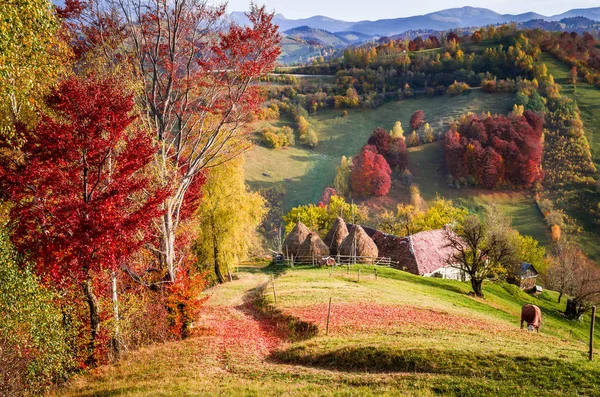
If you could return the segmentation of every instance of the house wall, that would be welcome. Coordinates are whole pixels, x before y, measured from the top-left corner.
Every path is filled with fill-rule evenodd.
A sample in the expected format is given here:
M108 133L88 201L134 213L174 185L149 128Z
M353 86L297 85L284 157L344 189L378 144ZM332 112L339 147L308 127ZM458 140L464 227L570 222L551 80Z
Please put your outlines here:
M424 275L424 276L429 277L435 277L460 281L466 281L470 280L469 275L459 269L447 266Z
M521 289L526 291L535 288L537 279L538 278L534 276L534 277L521 278L519 285Z
M419 274L416 260L411 248L410 239L386 234L377 231L372 237L378 248L380 257L389 257L392 261L392 266L395 268L408 271L414 274Z

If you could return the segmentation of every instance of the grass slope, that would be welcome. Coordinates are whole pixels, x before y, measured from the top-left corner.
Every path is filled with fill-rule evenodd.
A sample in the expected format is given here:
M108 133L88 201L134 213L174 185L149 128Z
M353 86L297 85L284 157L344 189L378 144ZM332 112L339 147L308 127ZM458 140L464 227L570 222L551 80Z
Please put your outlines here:
M542 60L548 68L549 72L561 86L561 92L576 100L584 123L584 127L596 168L600 171L600 90L580 78L576 87L568 83L569 68L559 60L543 52ZM588 255L596 261L600 263L600 227L594 223L594 218L586 212L582 213L573 212L569 214L573 216L583 225L585 231L576 237ZM597 202L599 198L597 192L590 188L578 188L571 194L575 195L574 200L588 199L592 202Z
M546 292L537 298L526 295L515 287L489 283L485 285L486 301L470 297L468 283L420 277L392 269L380 268L376 279L373 266L359 266L335 269L331 277L328 269L306 267L290 269L275 279L277 305L273 302L271 285L266 283L270 272L280 273L280 268L242 268L238 280L206 291L211 296L198 322L196 334L189 340L150 347L130 354L117 365L103 367L71 381L68 387L57 391L55 395L80 396L128 396L159 395L163 396L266 395L362 396L387 395L427 396L432 395L465 396L497 395L506 396L558 396L599 395L600 364L586 360L586 338L588 319L580 323L568 321L559 314L565 307L556 303L556 293ZM545 322L539 335L518 329L520 308L527 301L542 307ZM285 337L285 324L274 324L275 315L312 323L318 331L310 339L295 342ZM333 299L329 336L324 335L329 297ZM361 281L357 281L358 267L361 271Z

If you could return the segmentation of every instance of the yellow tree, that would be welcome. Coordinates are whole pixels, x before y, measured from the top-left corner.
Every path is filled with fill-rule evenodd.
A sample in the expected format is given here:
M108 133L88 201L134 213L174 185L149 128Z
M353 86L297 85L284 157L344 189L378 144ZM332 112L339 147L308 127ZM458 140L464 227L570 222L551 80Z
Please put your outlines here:
M266 203L260 194L250 192L245 183L242 158L237 158L226 163L211 169L206 183L202 189L202 203L196 214L197 230L198 235L195 246L195 252L200 266L211 266L219 283L226 281L223 275L224 271L231 277L231 269L236 267L240 262L246 260L251 249L259 244L256 230L266 214Z
M0 137L16 144L14 126L15 122L31 123L36 120L35 111L49 88L58 78L63 71L68 52L67 46L59 37L60 25L53 13L51 1L46 0L1 0L0 5Z

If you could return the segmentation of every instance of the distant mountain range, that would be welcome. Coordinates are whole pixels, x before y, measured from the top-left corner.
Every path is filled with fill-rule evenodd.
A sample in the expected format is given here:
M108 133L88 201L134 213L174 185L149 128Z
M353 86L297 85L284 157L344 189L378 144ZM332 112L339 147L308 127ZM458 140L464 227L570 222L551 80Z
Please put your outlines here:
M533 20L558 21L565 18L581 16L600 22L600 7L570 10L558 15L546 16L532 12L520 14L500 14L485 8L463 7L443 10L418 16L370 21L349 22L322 16L318 16L302 19L287 19L281 14L276 14L274 21L280 27L280 31L285 32L298 27L308 27L335 33L340 32L352 32L370 36L390 36L402 33L409 30L440 30L516 22L522 22ZM229 15L232 20L242 24L247 24L247 18L243 12L234 12Z

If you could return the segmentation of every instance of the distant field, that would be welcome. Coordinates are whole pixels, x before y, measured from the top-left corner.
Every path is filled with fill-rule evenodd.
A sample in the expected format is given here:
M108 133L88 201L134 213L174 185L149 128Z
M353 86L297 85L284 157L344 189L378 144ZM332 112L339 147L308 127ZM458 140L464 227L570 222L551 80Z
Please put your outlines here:
M425 111L427 120L435 130L445 130L446 123L467 112L507 113L513 107L513 96L509 94L486 94L479 91L474 91L469 94L453 98L445 97L421 98L390 103L374 110L351 110L348 117L342 119L340 111L324 111L308 118L319 134L320 144L315 150L307 150L298 146L286 149L273 150L258 146L247 154L246 171L248 183L254 188L269 187L279 183L285 188L284 211L301 204L317 203L325 187L332 185L335 174L335 169L343 155L354 156L366 142L373 129L379 126L390 129L397 120L401 121L406 134L410 133L409 120L414 111L421 109ZM542 243L546 243L548 239L543 219L535 206L535 202L528 192L513 192L505 193L475 189L454 189L447 186L443 163L443 150L440 142L409 149L409 166L425 200L433 200L437 194L454 199L461 204L476 210L493 202L513 218L514 226L523 234L531 235ZM394 207L396 203L407 197L405 189L396 189L386 203L388 207ZM281 121L275 124L280 126L288 122Z
M342 119L340 110L322 111L308 118L318 134L320 142L316 149L309 150L298 147L285 150L272 150L257 146L247 156L246 170L248 183L254 188L268 187L281 182L287 193L284 204L286 210L298 205L317 202L325 188L333 182L336 167L342 156L354 156L366 142L373 129L380 126L390 130L396 121L401 121L406 135L410 133L409 120L413 112L419 109L425 110L427 120L435 130L445 129L444 123L468 111L475 112L490 111L494 113L507 113L513 105L513 96L509 94L485 94L476 90L468 94L452 98L446 97L421 98L390 103L373 110L350 110L350 115ZM286 177L292 181L285 182Z
M441 141L432 144L424 145L409 149L410 169L414 177L414 181L420 188L421 194L425 200L432 200L438 195L454 200L456 204L466 207L473 211L479 211L482 206L488 206L494 204L507 215L512 218L514 227L522 234L532 236L542 244L547 244L549 240L547 231L542 214L538 210L532 193L528 191L501 191L466 188L460 189L448 187L444 170L443 157L443 149Z

